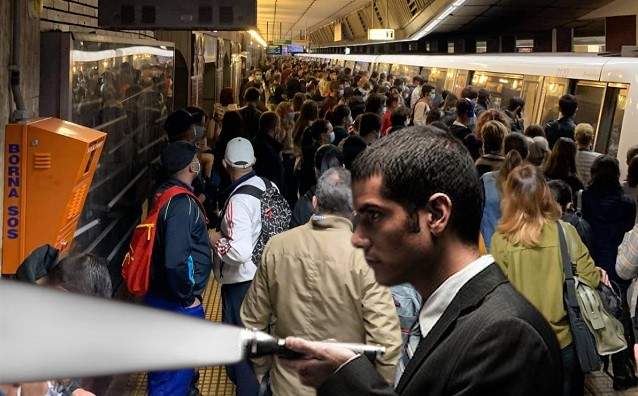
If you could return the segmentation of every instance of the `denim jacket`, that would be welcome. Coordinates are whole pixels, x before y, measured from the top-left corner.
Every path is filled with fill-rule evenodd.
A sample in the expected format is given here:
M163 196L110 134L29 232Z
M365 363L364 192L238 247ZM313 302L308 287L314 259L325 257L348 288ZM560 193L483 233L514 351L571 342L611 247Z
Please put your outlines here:
M501 210L500 206L501 198L500 192L497 186L498 179L497 181L499 171L494 171L483 174L480 179L484 190L484 197L485 197L480 229L484 240L485 245L488 251L490 250L491 240L501 216Z

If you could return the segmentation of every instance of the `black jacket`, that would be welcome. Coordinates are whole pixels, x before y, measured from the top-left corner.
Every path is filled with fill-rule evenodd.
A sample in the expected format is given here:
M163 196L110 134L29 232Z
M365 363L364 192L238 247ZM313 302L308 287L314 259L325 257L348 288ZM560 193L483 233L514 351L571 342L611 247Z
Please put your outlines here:
M255 105L249 104L240 109L239 112L242 118L244 131L243 136L247 137L247 139L252 140L256 135L259 129L259 121L262 113Z
M280 191L284 191L283 178L283 166L281 154L283 147L283 145L266 133L258 133L256 137L252 140L256 162L254 168L256 174L269 180L276 184Z
M623 194L622 188L618 187L615 191L602 188L593 185L582 192L582 216L591 226L592 237L590 253L596 265L606 270L615 282L620 280L616 274L615 267L618 247L622 241L624 234L632 229L635 222L636 206L633 199Z
M574 121L571 117L564 117L559 119L548 122L545 126L545 131L546 137L548 141L550 150L552 149L555 143L559 138L564 137L574 140L574 134L576 125Z
M331 376L318 390L318 396L337 395L371 395L380 396L401 395L405 396L480 395L554 396L562 394L562 362L558 343L555 334L540 313L513 288L496 264L492 264L463 286L429 334L422 340L404 372L396 389L384 382L369 361L361 357L356 359Z
M160 210L157 223L156 238L153 250L149 294L186 306L192 305L196 297L201 298L207 285L212 266L211 252L205 218L198 205L193 198L185 195L181 195L174 198ZM190 187L175 179L170 179L159 187L158 192L173 186Z
M472 130L466 126L462 126L457 124L452 124L450 127L450 131L454 137L455 137L462 142L466 136L472 133Z

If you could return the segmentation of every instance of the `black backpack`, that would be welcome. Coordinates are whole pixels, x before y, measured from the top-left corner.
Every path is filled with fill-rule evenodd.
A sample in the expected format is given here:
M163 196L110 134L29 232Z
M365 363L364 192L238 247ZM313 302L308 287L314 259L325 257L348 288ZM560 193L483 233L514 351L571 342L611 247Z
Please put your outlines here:
M274 184L267 179L261 178L266 186L266 190L262 190L257 187L250 185L245 185L238 188L230 195L223 210L224 214L221 218L224 218L227 206L232 196L240 194L250 195L260 200L261 206L261 221L262 225L260 235L252 254L252 261L258 266L261 262L261 257L265 247L270 238L289 229L291 218L291 211L289 205Z

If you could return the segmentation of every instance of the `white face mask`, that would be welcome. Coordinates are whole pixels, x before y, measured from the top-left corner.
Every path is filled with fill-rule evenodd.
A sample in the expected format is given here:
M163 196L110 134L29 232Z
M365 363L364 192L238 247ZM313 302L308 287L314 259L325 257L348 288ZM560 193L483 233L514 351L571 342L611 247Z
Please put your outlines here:
M333 143L335 141L336 135L335 137L335 133L333 130L331 133L330 131L329 137L330 143Z
M430 97L433 101L436 97L436 92L434 91L433 90L430 94Z
M201 164L198 159L197 161L192 163L191 166L191 171L197 175L201 172Z

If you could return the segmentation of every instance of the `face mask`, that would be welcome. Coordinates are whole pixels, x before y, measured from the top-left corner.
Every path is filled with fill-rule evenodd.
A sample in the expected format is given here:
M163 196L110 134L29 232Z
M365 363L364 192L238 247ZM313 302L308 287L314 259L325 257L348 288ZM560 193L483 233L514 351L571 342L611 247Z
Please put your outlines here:
M434 100L436 96L436 91L435 93L434 91L430 93L430 97L433 101Z
M385 114L387 112L387 108L385 105L383 108L383 113Z
M201 164L199 161L195 161L197 162L192 163L191 167L191 171L197 175L200 173L201 169Z
M262 79L262 75L256 75L255 77L257 81L260 81Z
M202 138L205 134L205 128L202 126L195 126L195 138L198 140Z
M353 124L353 118L349 115L346 119L346 124L349 125Z
M333 143L334 142L336 137L335 138L335 134L333 130L331 133L330 131L329 137L330 143Z
M409 126L410 124L410 120L408 117L404 123L405 126Z
M344 92L344 91L343 89L339 89L338 91L338 95L341 96L343 96Z

